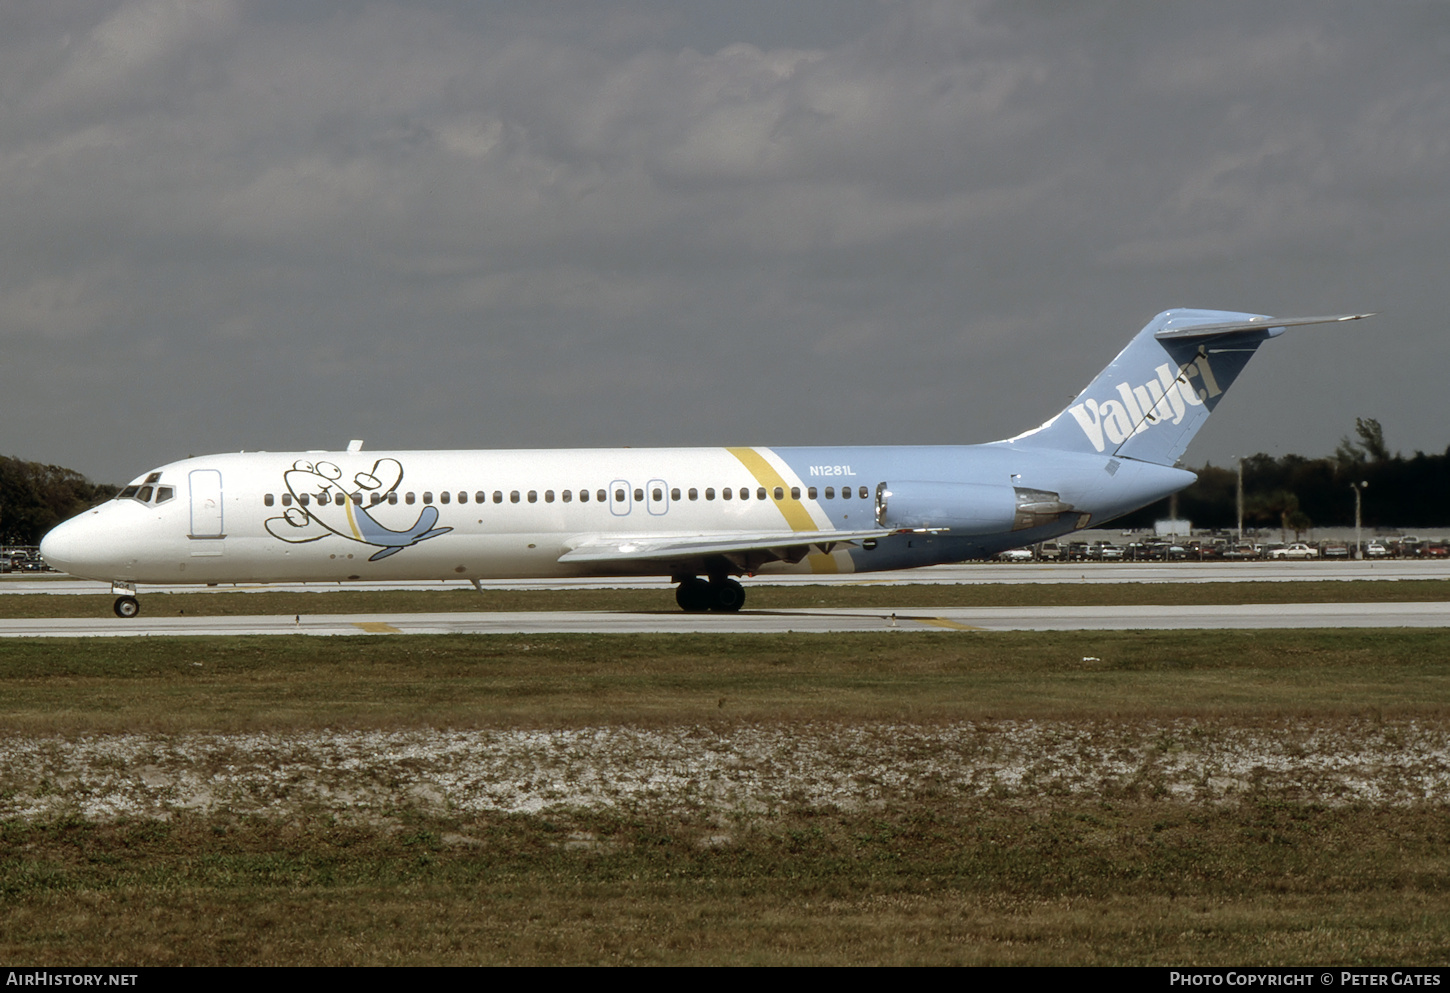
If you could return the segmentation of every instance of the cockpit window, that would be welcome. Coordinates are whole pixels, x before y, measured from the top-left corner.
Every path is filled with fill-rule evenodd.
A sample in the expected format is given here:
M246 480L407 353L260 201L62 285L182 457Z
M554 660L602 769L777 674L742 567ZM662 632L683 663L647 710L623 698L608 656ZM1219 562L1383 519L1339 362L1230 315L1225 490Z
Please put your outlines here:
M174 498L174 487L170 486L158 486L156 492L156 504L162 504Z
M135 497L140 487L133 485L125 487L115 498L118 500L130 499Z
M136 499L140 502L144 503L149 502L155 489L150 485L145 485L140 488L136 495Z

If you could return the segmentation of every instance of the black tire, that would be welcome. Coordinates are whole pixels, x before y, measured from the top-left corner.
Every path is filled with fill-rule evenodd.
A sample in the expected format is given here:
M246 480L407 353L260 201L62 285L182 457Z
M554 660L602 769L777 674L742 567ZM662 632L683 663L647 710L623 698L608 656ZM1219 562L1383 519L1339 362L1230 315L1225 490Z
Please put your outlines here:
M710 583L710 587L713 599L710 609L717 612L738 612L744 604L745 592L743 587L737 580L727 578L717 582Z
M115 600L113 607L116 616L127 619L137 617L140 612L139 600L132 596L122 596Z
M676 596L677 603L682 610L688 612L704 612L710 610L713 600L713 593L709 583L699 578L690 578L677 585Z

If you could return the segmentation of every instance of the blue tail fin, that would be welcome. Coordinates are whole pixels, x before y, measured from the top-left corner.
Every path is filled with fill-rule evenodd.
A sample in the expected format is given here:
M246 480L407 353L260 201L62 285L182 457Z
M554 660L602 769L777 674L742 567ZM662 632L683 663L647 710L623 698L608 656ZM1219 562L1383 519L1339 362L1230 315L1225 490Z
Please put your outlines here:
M1235 312L1177 309L1157 315L1070 405L1047 423L1010 441L1015 446L1102 454L1173 466L1263 341L1281 334L1286 326L1356 319L1367 315L1283 319Z

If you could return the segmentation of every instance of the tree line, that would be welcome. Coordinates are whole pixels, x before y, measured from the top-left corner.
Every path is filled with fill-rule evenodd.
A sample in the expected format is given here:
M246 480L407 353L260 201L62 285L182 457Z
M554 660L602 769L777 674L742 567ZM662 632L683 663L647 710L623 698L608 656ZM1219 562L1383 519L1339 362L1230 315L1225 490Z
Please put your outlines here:
M114 496L118 488L108 484L94 484L75 471L58 466L26 461L0 455L0 539L8 546L38 544L41 537L58 523Z
M1450 525L1450 446L1441 454L1416 453L1411 457L1389 452L1380 423L1371 418L1356 418L1355 436L1343 438L1333 455L1312 459L1292 453L1278 458L1262 453L1243 458L1244 527L1270 527L1302 532L1314 527L1353 526L1355 501L1352 484L1362 484L1362 523L1366 528L1437 527ZM1237 521L1236 501L1237 469L1206 465L1196 470L1199 480L1178 495L1177 517L1190 520L1195 528L1235 528ZM1119 519L1123 527L1148 527L1169 516L1170 500L1165 500Z

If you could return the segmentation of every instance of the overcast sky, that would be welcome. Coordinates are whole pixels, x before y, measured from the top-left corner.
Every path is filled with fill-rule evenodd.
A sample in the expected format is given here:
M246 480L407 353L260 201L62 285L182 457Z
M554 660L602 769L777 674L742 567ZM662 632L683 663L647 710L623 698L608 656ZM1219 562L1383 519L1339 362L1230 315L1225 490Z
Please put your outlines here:
M884 3L849 0L567 3L8 0L0 9L0 318L6 409L0 453L70 466L99 481L119 482L176 457L237 449L437 448L982 442L1015 434L1055 414L1157 311L1183 305L1294 316L1379 310L1370 322L1293 331L1265 346L1184 458L1191 467L1257 452L1327 455L1360 415L1381 420L1391 449L1443 452L1450 441L1450 343L1445 320L1450 250L1450 4L1302 2Z

